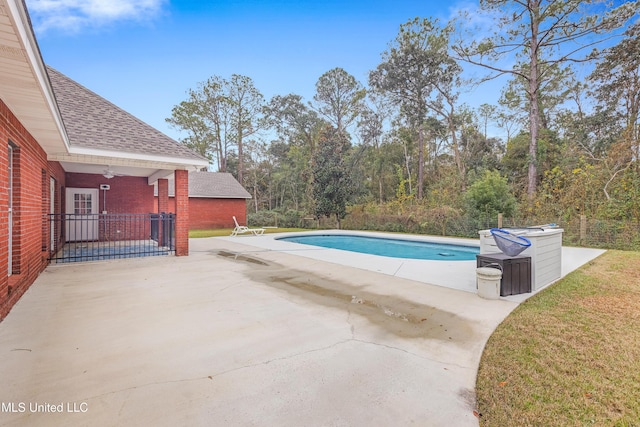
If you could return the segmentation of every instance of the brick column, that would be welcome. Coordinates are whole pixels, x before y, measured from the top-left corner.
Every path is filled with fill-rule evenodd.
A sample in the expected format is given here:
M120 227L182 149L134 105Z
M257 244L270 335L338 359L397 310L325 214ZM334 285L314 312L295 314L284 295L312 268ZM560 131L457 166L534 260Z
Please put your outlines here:
M184 170L175 170L175 197L176 217L175 226L176 248L175 250L176 256L187 256L189 252L188 234L189 230L189 208L188 185L188 171Z

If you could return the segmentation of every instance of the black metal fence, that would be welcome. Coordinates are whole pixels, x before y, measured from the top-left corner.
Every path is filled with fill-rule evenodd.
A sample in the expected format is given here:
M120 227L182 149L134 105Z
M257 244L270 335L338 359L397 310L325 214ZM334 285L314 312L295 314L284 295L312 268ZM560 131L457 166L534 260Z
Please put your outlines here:
M175 214L48 214L45 219L50 239L50 261L57 263L79 262L150 256L168 255L175 252Z

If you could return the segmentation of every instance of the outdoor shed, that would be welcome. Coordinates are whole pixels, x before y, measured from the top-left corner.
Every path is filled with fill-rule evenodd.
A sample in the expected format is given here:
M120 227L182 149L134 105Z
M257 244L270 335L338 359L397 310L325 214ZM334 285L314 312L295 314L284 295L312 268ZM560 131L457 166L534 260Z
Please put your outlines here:
M246 224L247 208L246 200L252 198L248 192L230 173L198 171L189 172L189 187L188 191L189 199L189 230L225 228L234 228L233 216L242 224ZM169 179L169 210L173 212L175 202L173 181ZM155 208L156 212L158 200L156 186Z

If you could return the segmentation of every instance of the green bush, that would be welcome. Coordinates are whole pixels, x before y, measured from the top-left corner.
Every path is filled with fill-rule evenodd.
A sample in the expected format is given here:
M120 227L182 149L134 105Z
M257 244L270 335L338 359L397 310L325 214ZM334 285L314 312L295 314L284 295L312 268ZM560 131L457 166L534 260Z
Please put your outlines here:
M465 193L464 197L467 208L467 215L472 218L479 220L479 225L485 222L489 219L497 217L498 213L502 213L506 216L512 216L516 207L516 199L508 183L506 178L502 177L498 171L485 171L483 177L474 182Z
M276 220L277 212L273 211L259 211L254 213L248 213L247 218L247 222L252 226L275 226Z
M291 209L282 212L275 210L265 210L254 213L248 213L248 223L254 226L277 226L283 228L294 228L303 227L302 218L305 216L303 211L299 211Z
M281 227L292 228L301 227L303 226L302 221L303 216L304 218L304 212L290 209L283 214L279 216L278 226Z

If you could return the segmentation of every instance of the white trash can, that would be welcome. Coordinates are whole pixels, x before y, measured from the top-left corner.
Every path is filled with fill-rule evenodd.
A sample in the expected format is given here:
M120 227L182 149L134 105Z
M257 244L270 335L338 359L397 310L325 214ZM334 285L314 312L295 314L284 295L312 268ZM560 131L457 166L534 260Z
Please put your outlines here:
M481 267L476 269L477 275L477 280L478 296L487 299L498 299L500 295L500 288L502 275L502 271L500 269L488 267Z

